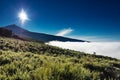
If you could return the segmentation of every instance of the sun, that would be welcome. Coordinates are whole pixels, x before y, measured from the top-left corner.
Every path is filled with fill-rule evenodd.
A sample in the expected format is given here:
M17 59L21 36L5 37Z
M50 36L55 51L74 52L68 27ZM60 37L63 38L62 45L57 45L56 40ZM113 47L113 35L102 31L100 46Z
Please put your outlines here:
M20 14L19 12L18 16L22 24L26 23L24 22L28 20L29 20L28 16L24 9L21 9Z

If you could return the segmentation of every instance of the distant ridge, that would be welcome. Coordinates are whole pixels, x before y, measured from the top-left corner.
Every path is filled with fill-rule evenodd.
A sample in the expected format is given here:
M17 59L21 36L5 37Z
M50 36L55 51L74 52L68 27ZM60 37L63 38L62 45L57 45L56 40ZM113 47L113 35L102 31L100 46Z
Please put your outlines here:
M42 33L31 32L20 27L14 24L13 24L11 25L10 25L2 27L3 28L5 28L12 31L14 34L20 36L22 38L27 38L36 40L45 42L54 41L60 41L67 42L65 41L78 42L90 42L88 41L81 40L69 38L58 36L48 34Z

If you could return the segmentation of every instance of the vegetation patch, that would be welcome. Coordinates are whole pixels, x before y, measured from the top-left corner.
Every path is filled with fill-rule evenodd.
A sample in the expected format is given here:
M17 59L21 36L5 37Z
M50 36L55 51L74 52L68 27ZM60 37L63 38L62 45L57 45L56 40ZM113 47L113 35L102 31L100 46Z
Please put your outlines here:
M120 78L120 60L114 58L96 55L92 55L83 53L84 52L79 52L71 50L63 49L56 47L47 45L43 43L31 41L24 41L16 39L6 38L4 38L0 37L0 80L105 80L113 80L111 79L119 80Z

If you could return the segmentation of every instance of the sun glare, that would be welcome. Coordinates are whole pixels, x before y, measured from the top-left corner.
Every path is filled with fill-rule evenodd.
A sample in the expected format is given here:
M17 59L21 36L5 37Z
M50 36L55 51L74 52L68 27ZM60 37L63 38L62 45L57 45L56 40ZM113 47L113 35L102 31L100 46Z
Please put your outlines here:
M22 24L26 23L25 22L25 21L29 20L29 19L24 9L22 9L19 14L18 16Z

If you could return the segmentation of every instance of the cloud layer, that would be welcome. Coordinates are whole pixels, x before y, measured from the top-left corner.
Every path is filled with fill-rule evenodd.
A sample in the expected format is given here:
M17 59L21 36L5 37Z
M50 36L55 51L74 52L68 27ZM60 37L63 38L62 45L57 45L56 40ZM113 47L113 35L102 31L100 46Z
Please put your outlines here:
M64 36L72 32L74 30L70 28L66 29L64 29L60 31L55 35L59 36Z
M66 36L74 39L85 40L86 40L94 42L109 42L107 41L111 42L120 41L118 40L117 40L111 37L98 36Z
M48 43L50 45L57 46L62 48L74 50L88 53L93 54L93 52L96 52L97 55L101 55L113 57L120 59L120 42L93 42L89 43L85 42L62 42L56 41L52 41Z

